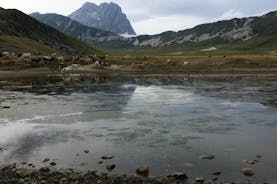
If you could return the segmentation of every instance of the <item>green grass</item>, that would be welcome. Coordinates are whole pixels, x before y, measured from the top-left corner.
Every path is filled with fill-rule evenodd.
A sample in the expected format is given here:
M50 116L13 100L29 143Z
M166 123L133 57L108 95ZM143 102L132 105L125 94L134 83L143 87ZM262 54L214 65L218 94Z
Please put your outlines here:
M0 52L5 52L5 51L18 53L25 52L29 52L35 55L44 54L46 55L49 54L56 52L54 49L47 46L43 45L38 42L26 38L22 38L13 36L0 36Z

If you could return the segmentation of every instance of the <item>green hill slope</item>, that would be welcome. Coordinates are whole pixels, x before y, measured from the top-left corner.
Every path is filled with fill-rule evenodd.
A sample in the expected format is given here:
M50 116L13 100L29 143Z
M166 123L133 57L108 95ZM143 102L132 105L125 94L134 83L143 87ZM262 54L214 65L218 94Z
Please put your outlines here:
M27 51L40 51L44 53L55 51L66 54L77 55L92 53L101 53L101 52L82 42L66 35L51 27L44 24L21 12L17 10L11 9L6 9L0 8L0 36L1 40L0 45L0 51L22 52Z

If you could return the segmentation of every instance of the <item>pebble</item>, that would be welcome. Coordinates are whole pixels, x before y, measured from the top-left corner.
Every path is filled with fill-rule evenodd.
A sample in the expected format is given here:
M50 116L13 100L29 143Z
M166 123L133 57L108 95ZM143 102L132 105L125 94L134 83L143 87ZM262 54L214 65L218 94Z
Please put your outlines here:
M215 158L215 156L211 154L207 155L202 155L201 154L200 159L206 159L211 160Z
M136 172L137 174L142 176L147 177L149 176L149 167L146 165L142 165L136 169Z
M250 168L244 168L240 170L242 171L241 172L246 176L251 176L255 175L254 171Z
M113 157L113 155L107 155L100 157L105 160L110 159L114 158Z
M174 172L172 176L176 179L181 180L188 179L188 177L185 173L181 172L175 172L175 174Z
M104 161L99 161L98 164L102 164L103 162Z
M89 150L84 150L84 153L88 154L89 152Z
M106 169L110 171L114 169L115 169L116 165L114 164L110 164L112 165L108 165L107 164Z
M51 162L50 165L53 166L58 165L54 162Z

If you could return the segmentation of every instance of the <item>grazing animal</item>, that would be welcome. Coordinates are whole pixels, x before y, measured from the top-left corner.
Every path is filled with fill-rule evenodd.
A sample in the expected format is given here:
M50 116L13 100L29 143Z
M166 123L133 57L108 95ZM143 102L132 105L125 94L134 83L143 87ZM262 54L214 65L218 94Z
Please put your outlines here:
M42 59L48 61L52 61L54 59L52 57L48 56L43 56Z
M95 65L99 67L103 70L103 63L102 62L97 60L95 63Z
M31 53L22 53L22 55L20 57L24 59L30 59L31 57Z
M9 56L11 54L8 52L2 52L1 55L1 57L5 56Z
M78 70L76 69L80 66L77 64L72 64L72 65L65 67L61 70L62 75L63 74L70 73L75 70Z
M59 62L64 62L64 58L65 57L61 56L57 58Z

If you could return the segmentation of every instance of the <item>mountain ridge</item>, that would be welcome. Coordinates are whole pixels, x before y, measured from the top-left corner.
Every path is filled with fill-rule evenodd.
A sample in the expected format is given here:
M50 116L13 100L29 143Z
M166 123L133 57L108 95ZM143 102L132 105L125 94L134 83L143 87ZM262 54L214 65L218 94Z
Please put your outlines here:
M30 16L45 24L46 24L62 32L75 38L88 43L92 45L100 42L116 40L120 40L124 39L124 38L114 33L108 31L102 30L99 29L86 26L65 16L53 13L41 14L37 12L30 14Z

